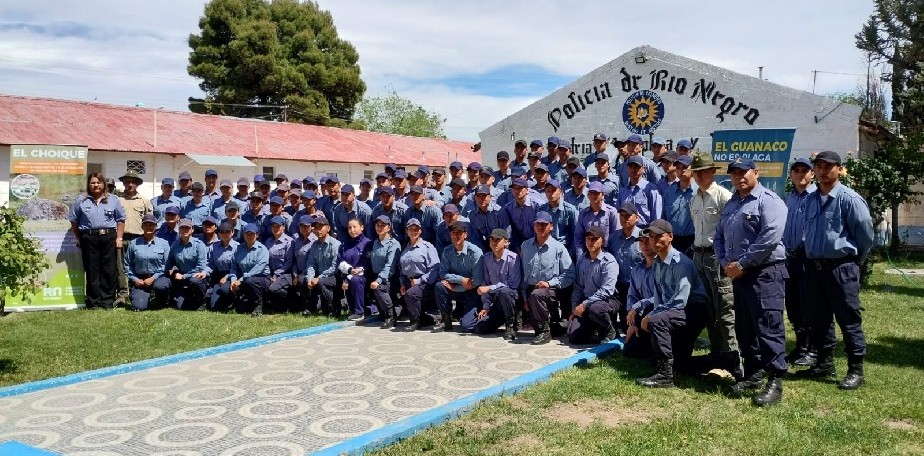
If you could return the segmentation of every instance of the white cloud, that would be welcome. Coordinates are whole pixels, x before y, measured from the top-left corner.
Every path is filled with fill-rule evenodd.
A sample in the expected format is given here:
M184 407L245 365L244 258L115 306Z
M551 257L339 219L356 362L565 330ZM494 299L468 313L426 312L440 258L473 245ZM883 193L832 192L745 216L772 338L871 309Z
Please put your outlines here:
M451 1L323 0L320 6L331 11L341 37L351 41L359 51L363 75L371 94L383 93L389 87L447 118L446 130L449 137L474 141L479 131L546 94L540 93L532 97L503 98L470 93L440 82L443 78L481 73L513 65L535 65L554 73L578 77L643 44L755 76L762 65L766 79L798 89L811 90L812 70L865 74L865 58L855 49L853 36L873 10L868 0L744 2L709 0L693 3L676 0L658 2L656 9L613 1ZM13 93L114 102L185 109L187 97L198 95L197 81L187 76L188 34L197 32L204 1L176 0L149 2L98 0L69 2L40 0L0 6L0 22L39 25L72 24L94 31L88 36L46 34L0 26L0 88ZM819 72L816 92L853 91L859 78Z

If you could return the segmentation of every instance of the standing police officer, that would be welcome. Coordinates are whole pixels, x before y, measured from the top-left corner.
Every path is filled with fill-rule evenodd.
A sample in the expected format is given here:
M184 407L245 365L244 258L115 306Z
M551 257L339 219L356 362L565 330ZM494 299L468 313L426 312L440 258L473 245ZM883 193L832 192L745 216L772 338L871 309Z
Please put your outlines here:
M804 236L804 204L806 197L815 191L816 187L812 182L814 178L813 165L807 158L799 158L790 165L789 175L794 187L785 200L788 212L783 238L787 254L787 263L790 279L787 283L785 300L787 317L791 324L796 337L796 345L788 357L790 363L799 366L810 366L815 364L816 356L815 349L812 345L806 312L807 306L805 291L806 286Z
M722 211L721 221L717 227L714 241L717 257L727 276L732 279L735 314L735 330L741 345L745 374L748 378L735 384L736 393L759 388L764 374L767 380L760 392L752 398L754 404L760 406L776 403L782 399L782 378L787 370L783 316L785 281L789 277L785 263L785 249L781 241L786 219L786 206L778 196L758 182L759 173L752 159L739 158L728 165L728 172L737 191Z
M851 390L859 388L864 381L863 361L866 351L866 342L862 327L861 306L859 298L860 271L858 266L868 254L873 244L873 228L871 216L866 201L854 191L838 182L842 166L840 156L833 151L824 151L815 156L813 162L818 185L817 191L805 199L805 247L807 260L806 277L811 286L806 287L811 316L810 325L814 340L819 344L817 364L806 372L812 376L823 377L834 375L833 353L835 339L831 321L835 318L841 329L848 358L848 371L846 377L838 386L842 389Z

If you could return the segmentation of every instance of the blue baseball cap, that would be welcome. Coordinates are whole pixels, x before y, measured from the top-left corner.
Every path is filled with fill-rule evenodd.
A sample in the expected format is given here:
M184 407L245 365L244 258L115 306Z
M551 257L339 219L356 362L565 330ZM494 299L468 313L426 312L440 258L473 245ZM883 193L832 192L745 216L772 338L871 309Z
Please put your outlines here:
M181 212L177 206L167 206L165 210L165 214L172 214L177 215Z
M549 224L553 222L552 216L547 212L545 211L541 211L536 214L536 219L535 217L534 223L544 223Z
M489 186L485 185L481 185L476 188L475 193L477 195L482 194L486 195L490 195L491 194L491 190Z
M282 205L285 203L284 202L283 198L277 195L270 198L270 204L275 204Z
M301 197L303 199L316 199L317 197L316 193L312 190L309 189L302 192Z
M312 224L314 225L315 224L328 225L330 224L326 216L322 213L318 213L317 215L313 216L313 220Z
M202 224L209 223L210 223L217 226L219 222L218 219L213 216L209 216L205 217L202 222Z
M602 183L598 181L594 181L589 184L587 188L588 188L588 192L593 192L604 193L605 191L605 187Z
M285 219L281 216L276 215L278 216L273 216L269 222L273 225L285 225Z
M301 226L309 226L313 224L314 219L312 216L308 215L302 215L299 219L298 224Z
M390 170L393 172L397 170L398 169L396 164L392 163L389 163L385 164L384 168L386 171Z
M631 142L637 144L643 144L644 142L643 138L639 135L637 134L633 134L628 137L625 142Z
M213 169L208 169L207 171L206 169L205 175L206 177L211 176L216 176L217 178L218 174L217 171Z
M339 178L336 176L328 176L327 179L326 183L328 184L331 183L340 183Z
M651 142L652 145L665 145L666 143L666 139L662 137L658 136L659 137L654 137Z
M422 227L421 222L416 218L411 218L407 221L406 226L408 227L413 226Z
M813 170L813 166L812 162L805 158L800 157L793 161L789 168L791 171L795 166L800 165L806 166L809 170Z
M530 147L534 146L541 147L544 145L542 141L539 139L535 139L530 142Z
M630 215L637 215L638 213L637 206L631 201L626 201L619 207L618 212L622 212L626 213Z
M642 166L644 165L644 161L642 156L640 155L634 155L630 157L629 157L627 161L626 160L627 165L636 164L634 165Z
M442 209L442 213L445 214L445 213L458 214L459 212L457 205L450 203L449 204L445 204Z
M511 187L517 186L522 187L528 187L528 181L525 179L521 178L517 178L512 180Z
M559 141L558 148L569 149L571 149L572 146L570 141L568 140L564 140L564 139Z
M363 178L360 182L361 187L363 184L371 186L372 180L368 178Z
M692 149L693 147L691 141L687 139L682 139L677 142L676 147L677 149L681 148Z
M168 185L172 187L175 187L175 182L173 178L168 178L170 177L162 179L162 185Z
M408 177L406 171L402 169L401 169L394 171L393 178L398 179L405 179Z
M551 186L561 189L561 184L558 180L554 179L548 179L546 183L546 187Z
M382 214L384 215L382 215L377 216L375 221L377 222L381 222L385 224L389 225L393 224L391 218L387 215Z
M258 226L254 223L249 223L244 227L243 232L246 233L257 233L260 231L259 230Z
M414 193L423 194L424 190L422 186L418 185L413 185L409 187L409 191L410 193Z
M342 194L351 194L355 193L353 186L351 184L347 184L343 186L342 185L340 192Z
M604 142L608 140L608 138L605 134L601 133L598 133L593 136L593 141L604 141Z
M456 169L462 169L465 167L464 166L461 162L457 161L454 161L450 163L449 168L451 169L455 168Z
M739 157L733 161L728 164L727 171L730 175L732 171L737 169L744 170L756 169L756 164L752 159L748 158L743 158Z
M384 172L381 172L377 174L375 178L376 180L381 179L388 179L389 176Z
M549 138L548 136L547 144L552 144L556 146L556 147L560 146L561 139L556 136L550 136Z
M253 181L255 183L259 183L264 182L265 179L264 178L262 174L259 174L254 176Z
M548 173L549 171L548 166L544 163L539 162L536 166L535 165L534 172L538 171L542 171Z
M580 166L579 166L569 174L573 175L577 174L585 178L587 178L587 173L586 169Z
M482 166L479 162L471 162L467 167L468 170L472 170L479 171L481 170Z
M674 159L674 163L680 163L689 168L692 164L692 159L693 158L688 155L680 155Z
M187 171L182 171L179 175L179 180L192 180L191 174Z
M384 194L385 195L395 196L395 191L393 187L387 186L386 187L382 187L379 191L380 192L380 196Z
M601 160L609 162L610 158L608 154L604 152L600 152L596 154L594 161L599 161Z
M245 186L249 187L250 183L250 182L246 177L242 177L237 180L237 186Z
M428 175L430 174L430 170L428 166L424 164L420 164L422 165L419 165L417 171L419 172L423 172L423 173Z
M814 155L811 162L823 161L834 164L838 165L842 164L840 155L833 151L823 151Z

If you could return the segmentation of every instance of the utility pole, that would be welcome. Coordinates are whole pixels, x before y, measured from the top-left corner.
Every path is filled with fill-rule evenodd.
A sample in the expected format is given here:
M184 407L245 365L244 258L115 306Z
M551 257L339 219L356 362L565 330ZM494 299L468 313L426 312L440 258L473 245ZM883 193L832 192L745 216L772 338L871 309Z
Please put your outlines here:
M816 85L817 79L818 70L813 70L812 72L813 76L812 87L812 93L815 94Z

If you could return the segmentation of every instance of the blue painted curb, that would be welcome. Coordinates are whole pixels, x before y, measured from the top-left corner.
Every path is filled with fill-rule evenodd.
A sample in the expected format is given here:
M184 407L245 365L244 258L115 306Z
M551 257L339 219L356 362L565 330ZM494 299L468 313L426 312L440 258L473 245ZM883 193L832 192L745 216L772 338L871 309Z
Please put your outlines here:
M0 455L7 456L58 456L58 454L23 444L17 441L11 441L0 444Z
M139 371L176 363L265 345L289 339L309 336L323 333L346 327L355 325L355 322L344 321L247 340L188 352L114 366L43 380L0 388L0 398L25 394L86 381L99 379L116 375Z
M571 367L588 363L605 354L623 348L622 340L615 340L589 349L585 351L474 394L454 401L426 412L406 418L402 420L313 453L317 456L351 455L362 454L388 445L411 436L427 428L461 415L469 411L483 401L496 396L514 394L532 385L549 379L553 374Z

